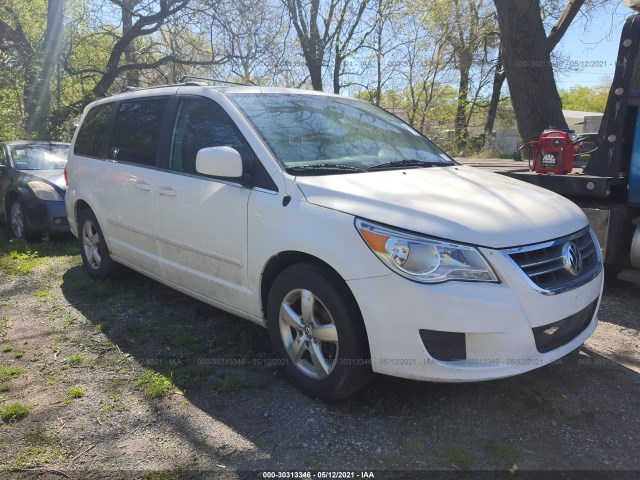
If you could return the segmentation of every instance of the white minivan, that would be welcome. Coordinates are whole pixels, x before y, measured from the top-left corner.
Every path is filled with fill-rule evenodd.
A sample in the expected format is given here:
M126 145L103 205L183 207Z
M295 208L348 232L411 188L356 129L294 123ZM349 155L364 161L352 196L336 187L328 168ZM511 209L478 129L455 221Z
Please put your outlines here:
M341 398L362 388L375 372L418 380L453 382L486 380L518 374L554 361L579 347L595 330L604 276L600 248L583 212L571 202L544 189L459 164L414 129L387 112L363 101L311 91L238 86L212 87L192 83L135 90L100 100L87 106L73 140L67 168L68 190L65 199L70 229L78 237L83 261L91 277L107 278L120 263L202 301L268 328L277 357L289 379L305 393L325 399Z

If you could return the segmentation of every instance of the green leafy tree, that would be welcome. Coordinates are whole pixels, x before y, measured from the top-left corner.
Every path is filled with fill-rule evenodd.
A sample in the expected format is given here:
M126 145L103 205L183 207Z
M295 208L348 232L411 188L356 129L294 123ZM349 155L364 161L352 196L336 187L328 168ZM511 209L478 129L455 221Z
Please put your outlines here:
M595 87L575 86L567 90L562 90L559 92L562 103L563 109L572 110L603 113L605 108L611 86L609 82Z

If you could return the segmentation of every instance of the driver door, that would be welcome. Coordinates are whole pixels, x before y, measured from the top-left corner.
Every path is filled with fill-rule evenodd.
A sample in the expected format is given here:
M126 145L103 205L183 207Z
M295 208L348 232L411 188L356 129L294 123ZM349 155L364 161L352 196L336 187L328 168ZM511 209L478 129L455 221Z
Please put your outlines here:
M195 165L196 154L201 148L217 146L230 146L246 156L247 147L235 125L223 109L215 102L205 98L186 96L179 98L176 113L167 168L162 169L155 195L155 220L162 276L169 281L214 300L238 308L245 308L247 293L247 209L250 189L240 183L239 179L214 178L196 172Z

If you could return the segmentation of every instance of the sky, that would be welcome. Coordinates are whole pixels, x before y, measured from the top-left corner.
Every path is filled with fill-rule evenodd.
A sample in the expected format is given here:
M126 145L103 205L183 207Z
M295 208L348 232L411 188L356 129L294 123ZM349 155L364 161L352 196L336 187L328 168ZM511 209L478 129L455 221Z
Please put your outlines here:
M556 81L559 89L568 89L574 86L586 86L590 87L611 81L614 71L614 66L618 51L621 32L625 19L632 15L633 11L623 6L621 2L614 2L606 7L598 10L597 14L587 20L584 15L579 14L574 21L560 43L555 49L562 54L562 60L574 66L578 70L565 73L561 73L556 67Z

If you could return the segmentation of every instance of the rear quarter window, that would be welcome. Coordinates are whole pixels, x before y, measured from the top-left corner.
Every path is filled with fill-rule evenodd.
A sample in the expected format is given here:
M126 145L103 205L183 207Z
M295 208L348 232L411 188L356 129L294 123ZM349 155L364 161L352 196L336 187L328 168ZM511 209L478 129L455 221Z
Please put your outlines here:
M108 158L108 148L106 138L113 112L114 106L113 102L96 106L89 111L85 117L80 127L74 147L74 154L101 158Z

